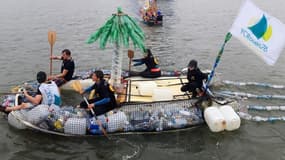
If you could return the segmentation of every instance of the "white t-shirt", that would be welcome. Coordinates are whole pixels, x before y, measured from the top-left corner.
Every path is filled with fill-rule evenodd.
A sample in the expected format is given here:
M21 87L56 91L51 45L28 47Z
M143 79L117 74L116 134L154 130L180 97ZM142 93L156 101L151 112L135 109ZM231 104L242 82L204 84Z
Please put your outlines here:
M42 99L41 104L51 105L52 104L59 105L57 106L61 105L61 100L59 91L57 85L56 86L55 82L51 81L51 83L42 83L39 88L40 91L42 95Z

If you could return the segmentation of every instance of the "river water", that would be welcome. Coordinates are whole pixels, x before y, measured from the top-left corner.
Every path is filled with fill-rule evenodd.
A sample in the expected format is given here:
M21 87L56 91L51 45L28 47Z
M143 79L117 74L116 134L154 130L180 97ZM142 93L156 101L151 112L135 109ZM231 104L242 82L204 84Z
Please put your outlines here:
M93 138L70 138L60 137L29 131L20 131L10 127L5 119L0 118L0 149L1 159L121 159L206 159L230 159L241 160L248 159L252 160L285 159L285 134L284 122L269 123L265 122L256 122L243 120L240 129L232 132L211 133L206 125L186 131L153 135L131 135L117 136L108 141L105 137ZM117 7L121 6L126 13L140 21L138 9L143 2L139 0L78 0L36 0L0 0L0 6L0 52L1 56L0 63L0 87L1 93L8 92L11 87L24 81L34 79L36 73L40 70L49 72L49 45L47 39L47 30L55 30L57 34L57 40L54 47L54 54L59 55L62 49L69 48L76 63L77 71L96 67L111 68L110 58L112 54L112 45L108 45L105 50L98 49L98 44L88 45L85 42L89 35L101 26L115 12ZM184 68L192 58L197 59L201 69L211 69L219 49L227 32L231 26L242 2L241 0L230 1L226 0L213 1L205 0L159 0L158 4L164 15L164 24L160 27L149 27L139 23L146 35L146 45L151 48L154 54L159 57L161 68L167 70ZM236 39L232 38L226 47L220 63L217 69L220 78L224 80L243 81L253 81L284 85L285 71L285 57L284 52L273 67L267 65ZM253 0L258 6L285 23L284 7L285 1L281 0L270 1L262 0ZM285 94L283 90L278 90L254 87L243 87L243 91L264 94ZM247 100L247 103L275 105L282 105L285 101L279 100ZM60 62L53 62L53 71L58 73ZM67 104L74 96L66 92L65 99ZM239 87L229 86L225 89L238 91ZM127 69L128 60L126 54L124 60L124 68ZM139 58L143 55L135 49L135 57ZM285 113L279 112L277 114L281 115Z

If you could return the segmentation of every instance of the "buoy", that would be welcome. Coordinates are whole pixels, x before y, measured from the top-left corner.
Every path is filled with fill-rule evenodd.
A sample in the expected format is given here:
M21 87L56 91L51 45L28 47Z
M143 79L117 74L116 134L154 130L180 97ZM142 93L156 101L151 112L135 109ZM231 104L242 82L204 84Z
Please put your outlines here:
M214 106L210 106L212 107L209 107L205 109L204 114L205 120L207 124L212 132L219 132L224 130L226 125L226 121L224 117L218 108Z
M225 119L226 123L225 129L228 131L230 131L238 129L240 126L240 122L241 124L240 118L231 106L227 105L223 106L222 105L219 109Z

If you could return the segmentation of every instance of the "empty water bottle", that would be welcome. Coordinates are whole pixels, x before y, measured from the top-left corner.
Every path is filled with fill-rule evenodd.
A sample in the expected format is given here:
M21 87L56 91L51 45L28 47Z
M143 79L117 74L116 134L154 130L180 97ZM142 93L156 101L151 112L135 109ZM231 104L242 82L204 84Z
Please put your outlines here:
M163 129L163 118L160 118L159 123L159 124L158 128L155 129L158 131L162 131Z

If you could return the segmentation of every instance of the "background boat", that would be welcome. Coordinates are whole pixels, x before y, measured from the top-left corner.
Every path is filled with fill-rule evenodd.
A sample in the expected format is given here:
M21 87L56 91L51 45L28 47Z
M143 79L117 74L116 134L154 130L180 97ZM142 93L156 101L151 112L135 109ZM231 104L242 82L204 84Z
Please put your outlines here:
M140 9L140 14L143 22L148 25L150 26L154 26L154 25L158 26L163 24L163 15L159 9L158 8L157 4L157 0L145 0L144 6Z

